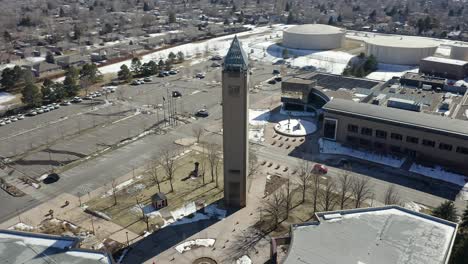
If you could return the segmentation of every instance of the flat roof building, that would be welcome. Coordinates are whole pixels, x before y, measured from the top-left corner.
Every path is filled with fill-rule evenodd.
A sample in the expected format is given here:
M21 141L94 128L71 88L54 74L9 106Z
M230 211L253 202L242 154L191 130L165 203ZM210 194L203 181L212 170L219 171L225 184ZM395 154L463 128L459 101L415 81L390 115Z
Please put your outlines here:
M422 59L420 63L419 72L428 75L446 78L452 79L459 80L463 79L468 76L468 61L459 60L436 57L431 56Z
M468 176L468 168L465 163L468 158L468 125L467 121L445 117L438 115L417 112L370 104L353 102L353 101L336 98L324 105L322 109L324 113L324 120L322 135L326 139L336 141L342 144L357 148L365 148L385 153L412 157L415 161L419 161L423 164L430 162L446 166Z
M61 263L76 264L110 264L114 263L112 257L107 253L76 248L79 244L79 239L74 237L58 236L34 233L6 230L0 230L0 263L17 264L22 264L26 263L31 264Z
M292 225L290 233L290 246L283 264L300 264L307 263L322 264L351 263L366 264L373 263L386 264L401 263L424 264L444 264L448 263L457 230L457 224L431 216L416 212L397 206L387 206L383 207L358 209L319 213L315 214L317 221L313 222ZM274 259L276 255L275 240L272 244L272 254Z

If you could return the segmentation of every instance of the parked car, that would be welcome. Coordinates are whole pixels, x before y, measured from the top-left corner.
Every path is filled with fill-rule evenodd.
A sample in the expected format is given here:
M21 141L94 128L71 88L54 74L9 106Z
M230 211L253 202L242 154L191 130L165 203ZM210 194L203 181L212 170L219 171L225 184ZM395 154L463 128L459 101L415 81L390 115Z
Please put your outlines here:
M44 113L44 110L41 108L37 108L34 110L38 113L36 114L40 114Z
M164 76L169 76L169 74L170 76L169 71L163 71Z
M195 76L195 78L201 79L205 78L205 74L203 73L197 73Z
M55 108L53 109L59 109L60 107L59 103L54 103L51 105Z
M2 126L6 125L5 121L2 119L0 121L0 126Z
M273 74L280 74L280 71L276 69L274 69L272 73Z
M69 101L64 101L60 103L60 105L65 106L71 105L71 102Z
M51 184L57 182L60 178L60 176L59 175L55 173L52 173L48 175L43 181L44 184Z
M79 97L77 96L73 98L71 102L74 103L78 103L82 102L82 99Z
M170 75L174 75L178 73L178 71L176 70L170 70L169 73Z
M152 82L152 79L149 77L147 77L142 80L145 82Z
M140 82L137 80L133 80L135 81L132 81L131 85L136 85L134 86L139 85L140 85Z
M26 114L29 116L36 116L38 114L37 111L33 110L31 110Z
M44 111L42 112L49 112L50 111L49 107L45 106L43 106L40 108Z
M181 97L183 95L178 91L172 91L172 97L175 98Z
M321 174L323 175L328 173L328 169L325 165L319 164L318 163L314 165L312 172Z
M276 80L274 79L270 79L268 82L268 84L276 84Z
M8 118L5 118L4 120L5 124L10 124L11 122L12 121Z
M209 112L205 109L202 109L198 110L195 114L195 116L200 117L207 117L209 116Z
M24 114L18 114L17 117L18 120L23 120L25 118Z
M94 98L90 95L85 96L83 99L86 100L91 100Z
M282 81L282 77L278 76L273 79L277 82L281 82Z
M15 116L11 116L10 118L11 122L15 122L18 121L17 117Z
M222 57L219 55L215 55L211 57L210 60L214 60L212 61L217 60L222 60Z

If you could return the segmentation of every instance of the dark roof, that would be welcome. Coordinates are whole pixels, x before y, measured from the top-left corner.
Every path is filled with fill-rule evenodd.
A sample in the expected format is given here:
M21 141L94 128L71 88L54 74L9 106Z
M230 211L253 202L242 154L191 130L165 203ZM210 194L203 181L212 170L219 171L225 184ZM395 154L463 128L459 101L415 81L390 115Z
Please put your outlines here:
M232 42L224 61L224 70L229 71L246 71L248 68L248 58L245 53L240 42L237 37L238 36L235 36Z
M395 124L399 126L403 126L425 130L429 132L459 137L464 139L468 139L468 122L461 120L434 115L386 107L362 103L357 103L353 101L336 98L328 102L323 108L326 112L337 113L354 116L359 116L368 119Z
M161 192L157 193L152 196L152 200L167 200L167 198L165 194Z

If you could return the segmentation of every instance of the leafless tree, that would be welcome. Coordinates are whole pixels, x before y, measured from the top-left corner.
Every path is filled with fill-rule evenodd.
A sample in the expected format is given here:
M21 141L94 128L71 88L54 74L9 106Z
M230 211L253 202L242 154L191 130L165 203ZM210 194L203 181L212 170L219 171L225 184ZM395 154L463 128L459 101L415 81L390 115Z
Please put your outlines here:
M312 175L311 171L311 167L312 167L310 162L306 160L301 160L299 164L297 169L298 173L298 180L301 192L302 197L301 199L301 203L304 203L306 198L306 192L308 188L311 184Z
M369 178L365 177L353 177L352 180L352 195L355 201L355 208L359 208L365 200L371 198L373 193L372 192L372 188L371 183Z
M116 180L113 180L111 185L112 187L112 193L114 200L114 205L117 205L117 185Z
M394 183L387 188L387 189L385 193L384 203L387 205L399 205L401 201L400 202L400 197L398 192L396 189Z
M317 210L318 201L320 189L320 182L321 174L314 172L312 172L311 175L311 184L313 192L312 193L313 211L316 212Z
M171 193L172 192L174 191L173 186L173 180L177 166L176 161L174 158L174 154L171 150L167 149L163 149L165 150L162 150L159 156L161 157L159 161L158 159L159 164L163 169L166 175L166 177L169 181L171 189Z
M137 195L136 197L135 195L136 205L141 211L142 215L141 219L145 222L147 227L147 231L149 232L149 217L145 214L144 209L143 198Z
M339 176L337 182L340 209L343 210L347 204L347 202L351 199L352 195L352 181L351 177L349 173L345 171L340 175Z
M292 189L290 178L288 177L285 188L284 189L285 207L285 217L286 219L289 218L290 208L291 210L292 204L292 192L291 187Z
M202 182L204 186L205 184L205 180L206 164L206 157L203 155L199 161L199 172L198 172L202 177Z
M215 144L208 144L207 147L207 157L210 168L211 179L211 183L215 181L215 172L217 169L218 164L219 166L219 155L218 151L219 149L217 145ZM216 180L216 185L218 185L218 183Z
M334 209L338 202L338 198L336 194L336 185L333 180L329 179L325 182L325 187L320 189L319 195L319 199L321 206L324 211L330 211Z
M284 193L280 191L276 191L271 195L267 199L263 200L262 205L261 212L262 210L262 215L270 220L272 224L273 229L277 228L284 215L285 201Z
M256 150L251 148L249 152L249 156L248 167L249 165L248 172L248 176L249 178L257 173L260 167L260 165L258 161L258 156L257 158Z
M161 185L160 187L161 181L159 177L158 165L158 161L156 160L151 160L149 164L148 165L148 172L151 179L154 184L157 185L158 189L158 192L161 192Z
M199 125L196 125L192 127L192 133L196 139L196 142L199 143L200 141L200 139L203 135L205 131L203 127Z

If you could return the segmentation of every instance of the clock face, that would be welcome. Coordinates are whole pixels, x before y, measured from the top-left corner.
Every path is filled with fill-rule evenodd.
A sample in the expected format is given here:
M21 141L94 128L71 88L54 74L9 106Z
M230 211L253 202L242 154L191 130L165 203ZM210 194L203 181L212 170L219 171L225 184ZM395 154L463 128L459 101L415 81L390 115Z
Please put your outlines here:
M240 86L238 85L229 85L228 88L228 94L231 96L237 96L235 97L239 96L240 92Z

